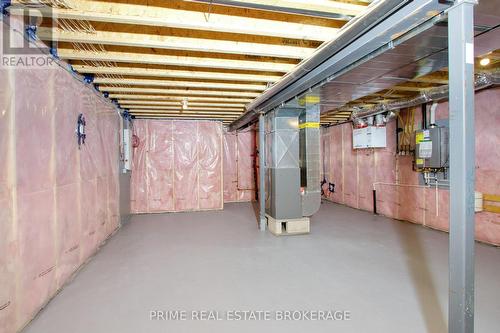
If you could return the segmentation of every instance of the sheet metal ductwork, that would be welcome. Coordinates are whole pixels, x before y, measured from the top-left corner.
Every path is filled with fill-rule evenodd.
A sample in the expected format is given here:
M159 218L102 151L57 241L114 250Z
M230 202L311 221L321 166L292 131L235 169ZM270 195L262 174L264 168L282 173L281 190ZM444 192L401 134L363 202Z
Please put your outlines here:
M320 183L320 157L319 108L315 106L311 108L284 108L275 110L265 115L266 156L266 214L276 219L295 219L313 215L319 208L321 200Z
M311 57L300 64L293 70L251 103L246 106L247 112L229 125L230 132L236 130L256 121L259 114L268 112L278 107L295 107L294 98L306 95L312 95L321 96L321 106L330 110L335 107L341 107L351 100L364 96L392 85L395 81L385 82L379 86L372 84L368 90L363 84L370 80L414 61L414 57L398 56L401 60L397 62L391 59L380 69L381 73L363 69L361 75L355 82L351 80L337 84L339 77L377 54L396 47L400 43L404 43L408 37L402 38L397 37L408 34L412 36L422 30L431 28L443 18L439 15L451 4L435 0L415 0L411 1L391 0L375 2L364 14L352 20L345 26L341 30L336 38L320 47ZM433 53L437 51L433 47L429 52ZM412 31L418 26L417 32Z
M300 158L301 177L302 199L302 216L310 216L318 211L321 203L320 172L320 167L321 163L320 156L320 130L319 126L320 116L320 108L318 104L304 109L299 116Z

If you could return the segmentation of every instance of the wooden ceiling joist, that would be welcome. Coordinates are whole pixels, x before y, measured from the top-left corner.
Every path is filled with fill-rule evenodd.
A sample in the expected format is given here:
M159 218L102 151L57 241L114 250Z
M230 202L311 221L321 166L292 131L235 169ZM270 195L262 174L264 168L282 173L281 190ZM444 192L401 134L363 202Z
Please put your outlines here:
M153 48L218 53L251 55L255 56L300 59L306 58L314 52L314 48L301 47L285 45L280 45L256 43L209 39L172 36L132 33L101 31L97 31L94 33L76 32L63 30L58 28L53 28L39 27L38 32L39 38L45 41L58 41L74 43L81 43Z
M256 61L209 58L164 55L120 52L91 52L72 49L64 49L58 49L58 56L62 59L72 60L103 61L125 63L152 64L156 65L181 66L216 69L243 70L252 71L277 72L284 73L293 69L295 65L283 63Z
M137 116L137 119L154 120L175 121L195 120L204 121L208 121L219 122L223 124L230 124L233 120L234 119L224 120L226 119L206 118L191 118L186 116L178 117L165 116L147 115L144 116L140 115L142 116Z
M312 55L321 43L332 39L346 22L366 9L369 0L174 0L170 1L154 0L143 1L117 0L106 1L90 0L65 0L62 7L58 1L39 1L48 7L37 8L51 18L37 28L37 37L43 41L58 42L57 57L69 62L79 74L93 74L93 82L97 88L137 117L184 119L208 119L226 122L234 120L245 111L245 106L302 61ZM337 122L346 120L351 115L347 107L339 113L322 115L321 121ZM401 85L401 94L408 94L418 90L404 90L405 86L416 89L422 86L442 82L414 81ZM15 10L28 1L13 0L10 9ZM371 104L370 100L358 100L355 104ZM51 22L58 27L49 27Z
M247 104L253 100L250 98L222 97L203 97L191 96L187 97L177 96L148 95L126 94L109 94L109 98L121 100L125 100L141 102L150 101L179 101L188 100L189 102L193 101L197 101L209 103L221 103L225 102L230 103L238 103Z
M206 113L206 114L202 112L191 113L185 112L174 112L170 111L158 112L153 111L155 110L144 111L130 110L131 115L162 115L167 116L165 115L174 116L182 116L197 117L220 118L228 118L232 119L236 118L240 115L238 114L222 114Z
M136 115L142 115L146 114L151 115L164 115L187 116L195 116L223 118L228 119L232 119L236 118L242 114L235 113L231 114L221 114L205 112L182 112L168 111L158 112L154 110L146 111L139 111L135 110L129 113Z
M93 82L97 84L127 85L151 86L168 87L178 87L197 88L216 89L239 90L264 91L267 87L266 85L248 84L221 83L211 82L183 81L153 80L151 79L135 79L137 78L130 79L95 77Z
M265 75L243 74L236 73L214 72L193 71L175 70L169 70L129 67L98 67L82 65L72 65L73 68L80 73L107 74L126 76L141 76L162 77L171 78L194 79L214 80L231 81L267 82L271 82L273 83L279 80L280 76Z
M73 0L69 2L73 8L40 8L40 12L47 16L62 19L84 20L118 24L127 24L184 29L218 32L228 32L232 33L305 40L326 41L332 39L337 32L337 28L319 26L245 17L238 17L211 13L208 19L206 13L144 5L133 4L111 3L96 1ZM13 0L13 5L20 4L20 0Z
M124 100L118 99L118 103L123 106L123 105L127 105L131 107L138 105L145 106L181 106L184 100L174 101L151 101L129 100ZM226 103L204 102L195 102L189 101L188 103L189 107L198 107L203 106L210 107L233 108L238 108L243 109L245 106L245 104Z
M158 94L172 95L193 96L220 96L249 97L256 97L261 94L257 92L241 91L224 91L202 90L191 90L169 89L147 88L126 87L106 86L100 86L99 89L104 92L122 92L135 93Z
M427 83L440 84L448 84L448 73L446 72L435 72L430 74L418 77L411 80L413 82Z
M192 111L201 111L206 110L204 111L220 112L224 112L224 113L232 111L238 112L240 113L244 111L244 108L225 108L205 106L201 107L195 106L190 106L184 110L187 112ZM180 110L183 108L180 106L164 106L142 105L121 105L122 108L137 110Z

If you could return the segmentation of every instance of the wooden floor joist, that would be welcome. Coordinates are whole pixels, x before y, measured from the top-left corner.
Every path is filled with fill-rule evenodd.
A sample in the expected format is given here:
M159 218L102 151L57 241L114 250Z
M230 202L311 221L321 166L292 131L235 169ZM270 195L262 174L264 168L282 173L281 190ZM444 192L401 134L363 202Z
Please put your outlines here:
M109 3L97 1L71 0L70 4L73 8L40 8L39 10L44 16L62 19L83 20L119 24L124 23L138 25L175 28L219 32L225 32L254 35L304 40L326 41L332 39L338 31L338 28L327 27L263 19L216 14L210 14L209 20L205 13L193 11L183 10L136 4ZM14 15L16 12L16 6L9 9ZM14 6L22 1L12 0ZM24 11L17 10L24 15Z
M413 82L429 83L440 84L448 84L448 73L446 72L435 72L430 74L418 77L411 80Z
M244 111L244 108L223 108L219 107L201 106L203 107L197 106L190 106L183 111L189 112L190 111L201 111L206 110L204 111L223 112L228 112L232 111L240 113ZM122 108L138 110L182 110L182 106L162 106L144 105L146 106L140 105L121 105Z
M209 103L225 102L228 103L239 103L246 104L252 101L252 98L223 97L210 97L188 96L184 97L180 96L156 95L150 95L128 94L115 94L111 93L108 97L112 99L136 101L140 102L151 101L179 101L188 100L189 102L193 101L197 101Z
M268 62L261 61L241 60L194 57L164 55L122 52L93 52L62 48L57 50L60 59L73 60L102 61L112 62L148 64L175 66L182 66L203 68L237 70L242 71L277 72L284 73L293 69L295 65L286 63Z
M73 69L80 73L105 74L111 74L125 76L142 76L159 77L172 78L193 79L212 80L237 81L260 82L276 82L281 78L280 76L262 75L233 73L219 72L190 71L180 70L169 70L127 67L100 67L80 65L72 65Z
M136 106L177 106L181 106L184 100L174 101L150 101L130 100L126 100L118 99L118 103L123 106L127 105L131 107ZM210 107L233 108L238 108L243 109L245 106L245 104L226 103L208 102L195 102L189 101L188 103L189 107L199 107L203 106Z
M221 83L211 82L185 81L154 80L150 79L139 79L135 78L127 79L116 78L95 77L93 82L97 84L126 85L169 87L180 87L197 88L216 89L239 90L260 91L264 91L267 87L266 85L248 84Z
M75 32L68 31L57 28L53 28L39 27L38 32L39 38L45 41L59 41L75 43L81 43L124 46L166 49L174 49L192 51L218 53L251 55L256 56L298 59L303 59L309 56L314 52L314 48L244 42L172 36L117 32L101 31L96 31L95 33Z
M175 95L188 96L210 96L225 97L229 96L240 97L256 97L261 94L257 92L241 91L226 91L204 90L188 90L172 89L168 89L129 87L103 86L99 86L99 90L105 92L119 92L155 94Z
M235 115L221 114L208 113L198 112L193 113L183 112L176 112L168 111L162 112L146 111L142 112L134 110L130 110L129 112L133 115L155 115L160 116L158 115L180 116L180 117L184 116L195 117L215 118L219 118L234 119L236 118L240 115L234 114Z

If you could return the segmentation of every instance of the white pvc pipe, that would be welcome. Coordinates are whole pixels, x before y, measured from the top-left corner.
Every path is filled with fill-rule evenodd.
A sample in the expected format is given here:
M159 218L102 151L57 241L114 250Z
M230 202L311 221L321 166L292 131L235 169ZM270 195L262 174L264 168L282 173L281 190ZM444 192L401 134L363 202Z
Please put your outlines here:
M436 111L438 104L439 103L433 103L430 110L430 125L432 126L436 125L436 118L435 120Z
M376 190L376 185L397 186L403 187L424 188L431 188L431 185L422 185L406 184L392 183L376 182L372 184L373 188L373 190ZM440 216L439 215L439 198L438 185L439 185L438 181L435 181L435 191L436 211L436 217Z

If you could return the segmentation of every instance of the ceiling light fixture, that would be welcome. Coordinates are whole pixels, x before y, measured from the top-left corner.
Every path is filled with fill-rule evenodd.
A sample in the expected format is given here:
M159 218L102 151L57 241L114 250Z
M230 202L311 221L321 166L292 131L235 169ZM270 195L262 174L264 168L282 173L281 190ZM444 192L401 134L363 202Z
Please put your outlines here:
M488 66L490 63L491 62L489 58L484 58L480 60L480 65L484 67L484 66Z

